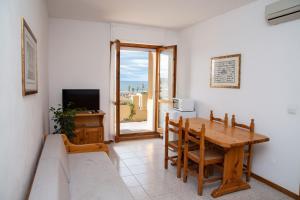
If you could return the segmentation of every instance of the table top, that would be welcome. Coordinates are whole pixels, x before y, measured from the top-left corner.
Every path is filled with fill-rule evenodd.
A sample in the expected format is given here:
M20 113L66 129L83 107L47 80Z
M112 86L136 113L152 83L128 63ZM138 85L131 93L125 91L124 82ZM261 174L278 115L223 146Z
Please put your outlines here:
M224 148L230 148L239 146L243 146L247 144L252 144L265 142L270 141L268 137L261 134L256 133L252 133L248 130L237 127L225 127L224 124L206 119L202 118L191 118L189 119L190 123L190 128L200 132L203 123L204 125L205 123L205 139L208 141ZM183 123L183 129L185 124L185 123L185 119Z

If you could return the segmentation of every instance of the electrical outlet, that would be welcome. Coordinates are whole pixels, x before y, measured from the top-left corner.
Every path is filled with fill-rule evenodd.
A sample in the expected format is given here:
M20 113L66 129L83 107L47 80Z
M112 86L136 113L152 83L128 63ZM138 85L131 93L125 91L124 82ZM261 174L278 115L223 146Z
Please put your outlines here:
M296 105L289 105L287 109L287 113L291 115L297 115L297 112L298 110Z

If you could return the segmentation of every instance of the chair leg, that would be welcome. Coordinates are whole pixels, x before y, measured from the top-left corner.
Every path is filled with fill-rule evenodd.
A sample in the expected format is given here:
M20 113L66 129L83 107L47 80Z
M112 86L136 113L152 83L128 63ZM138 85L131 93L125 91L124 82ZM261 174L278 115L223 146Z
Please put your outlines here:
M200 165L199 165L198 180L198 195L201 195L202 197L203 191L203 185L204 171L204 167Z
M184 171L183 178L183 182L187 182L188 170L188 159L186 154L184 154Z
M177 154L178 152L177 165L177 178L181 178L181 170L182 156L182 151L180 147L179 146L178 150Z
M164 166L165 169L168 169L168 146L165 146L165 153Z

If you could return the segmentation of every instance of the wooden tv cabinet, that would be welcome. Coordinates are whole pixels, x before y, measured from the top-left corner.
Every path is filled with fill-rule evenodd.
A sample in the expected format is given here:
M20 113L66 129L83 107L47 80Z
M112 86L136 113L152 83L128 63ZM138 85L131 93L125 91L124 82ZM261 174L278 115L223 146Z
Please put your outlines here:
M75 129L74 134L75 132L76 137L72 138L71 142L75 144L82 144L99 143L103 143L104 141L104 129L103 120L105 113L102 111L100 111L96 113L84 112L80 112L76 114L75 119Z

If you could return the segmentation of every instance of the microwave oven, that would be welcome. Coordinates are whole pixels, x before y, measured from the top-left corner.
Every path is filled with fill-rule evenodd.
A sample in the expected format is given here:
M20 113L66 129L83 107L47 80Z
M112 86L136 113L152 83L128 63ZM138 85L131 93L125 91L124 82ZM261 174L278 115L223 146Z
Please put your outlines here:
M189 112L194 111L194 101L190 99L177 98L173 98L173 109L176 110L184 112Z

